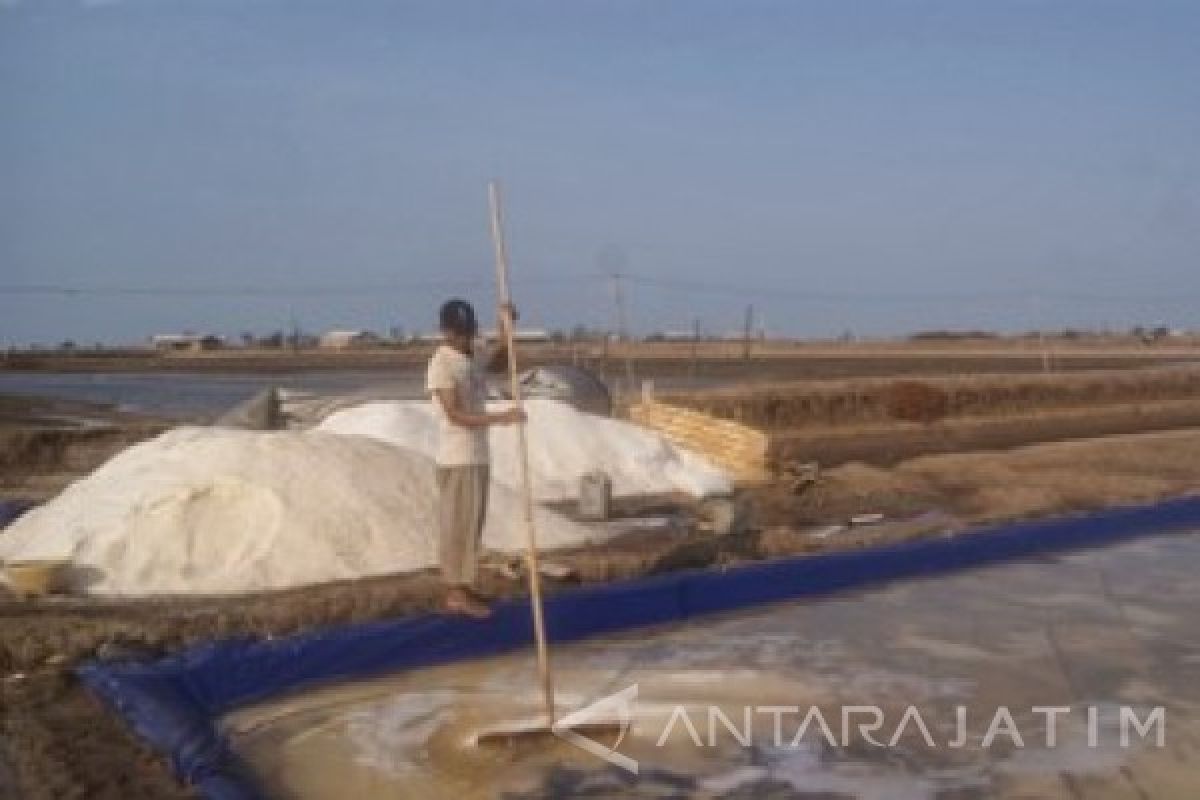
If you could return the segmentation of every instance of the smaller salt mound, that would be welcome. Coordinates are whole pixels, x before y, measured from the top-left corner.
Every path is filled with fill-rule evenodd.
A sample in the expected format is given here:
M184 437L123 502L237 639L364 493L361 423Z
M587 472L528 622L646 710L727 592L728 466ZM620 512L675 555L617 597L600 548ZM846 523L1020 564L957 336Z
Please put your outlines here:
M219 594L287 587L423 569L436 563L435 482L433 462L422 454L363 438L315 432L256 432L206 428L179 428L125 450L47 504L24 515L0 535L0 559L71 558L75 590L99 594L136 595L194 593ZM519 499L511 490L493 485L484 546L503 551L522 550L526 538ZM539 544L547 548L581 545L596 538L592 531L546 509L538 509Z
M615 494L643 494L680 491L699 497L730 492L730 480L722 471L698 455L674 445L658 434L627 422L581 412L564 403L544 398L531 398L526 402L528 439L535 496L543 502L577 497L581 475L593 470L602 470L611 477ZM316 427L319 431L366 436L406 448L415 449L431 457L437 452L438 420L431 402L374 402L336 412ZM509 487L520 486L519 448L516 428L505 426L489 429L493 481Z

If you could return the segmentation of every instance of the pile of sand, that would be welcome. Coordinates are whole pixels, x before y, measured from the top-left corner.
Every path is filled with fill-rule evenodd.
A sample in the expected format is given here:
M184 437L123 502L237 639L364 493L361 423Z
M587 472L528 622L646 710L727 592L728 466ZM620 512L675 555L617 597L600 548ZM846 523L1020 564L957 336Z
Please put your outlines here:
M98 594L228 593L286 587L422 569L436 563L434 464L421 453L361 437L317 432L256 432L203 428L180 428L129 448L43 506L24 515L0 536L0 559L71 558L73 589ZM496 550L515 551L523 547L525 535L518 498L509 488L493 486L484 545ZM598 534L546 509L538 509L539 541L547 548L584 544Z
M535 496L543 502L577 497L581 477L589 471L601 470L611 477L615 494L644 494L680 491L697 497L728 493L732 488L727 475L702 457L674 445L658 434L627 422L581 412L566 403L544 398L530 398L527 403L530 462ZM324 432L366 436L433 456L437 448L438 426L435 408L429 402L377 402L334 412L316 428ZM520 482L517 430L513 427L490 428L493 481L503 486L518 487Z

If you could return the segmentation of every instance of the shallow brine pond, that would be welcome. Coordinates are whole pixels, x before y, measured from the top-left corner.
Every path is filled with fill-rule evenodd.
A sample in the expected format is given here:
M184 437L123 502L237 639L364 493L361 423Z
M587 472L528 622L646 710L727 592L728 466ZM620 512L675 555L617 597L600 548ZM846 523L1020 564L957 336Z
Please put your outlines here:
M1099 550L1000 566L815 600L770 606L555 648L554 662L563 708L577 708L616 693L626 698L631 724L610 761L556 737L512 749L471 747L469 735L495 721L529 716L537 704L533 661L529 652L313 691L238 711L224 720L232 741L273 796L308 798L601 798L605 797L962 799L967 798L1200 798L1200 624L1200 535L1180 533Z

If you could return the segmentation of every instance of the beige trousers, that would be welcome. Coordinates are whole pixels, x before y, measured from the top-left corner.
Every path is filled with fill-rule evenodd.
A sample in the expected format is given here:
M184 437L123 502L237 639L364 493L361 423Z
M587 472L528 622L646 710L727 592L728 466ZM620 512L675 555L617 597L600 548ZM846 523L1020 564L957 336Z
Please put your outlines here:
M489 467L484 465L438 467L436 475L439 492L439 559L444 582L451 586L471 586L475 583L484 522L486 516L489 480Z

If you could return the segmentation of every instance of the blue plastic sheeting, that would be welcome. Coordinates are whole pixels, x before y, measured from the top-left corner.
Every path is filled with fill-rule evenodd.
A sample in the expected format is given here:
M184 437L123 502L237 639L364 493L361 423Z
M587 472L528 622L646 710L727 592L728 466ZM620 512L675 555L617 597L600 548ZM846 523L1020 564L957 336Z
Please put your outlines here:
M329 682L364 679L391 672L495 654L529 645L533 639L527 601L517 599L498 603L492 619L482 622L446 615L428 615L337 627L277 640L229 640L205 644L153 663L90 663L79 668L80 677L127 721L139 735L168 757L177 775L213 800L237 800L264 796L217 731L218 718L232 709L282 693ZM680 621L693 616L948 571L1075 548L1107 544L1135 537L1200 527L1200 498L1190 497L1146 507L1118 509L1085 516L1019 524L865 550L769 561L727 570L693 570L632 581L557 592L547 599L546 618L551 641L562 642L638 626Z
M32 504L16 501L0 501L0 529L5 527L15 520L32 507Z

